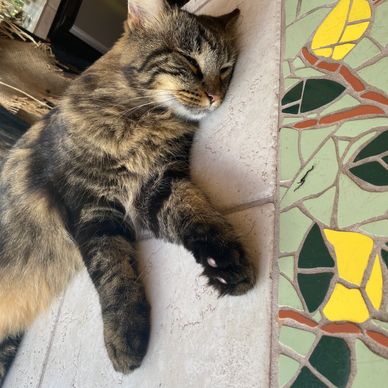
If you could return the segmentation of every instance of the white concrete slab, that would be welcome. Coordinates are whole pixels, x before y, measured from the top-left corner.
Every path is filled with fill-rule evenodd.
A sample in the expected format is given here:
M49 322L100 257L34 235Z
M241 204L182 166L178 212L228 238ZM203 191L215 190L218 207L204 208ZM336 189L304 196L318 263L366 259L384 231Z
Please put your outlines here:
M150 240L140 243L139 251L142 271L152 309L152 332L149 350L142 366L131 375L125 376L115 372L112 367L103 343L102 322L97 295L86 273L82 273L67 291L41 385L45 388L67 388L74 387L91 388L120 387L137 388L174 387L213 388L248 388L268 386L269 371L270 321L270 305L271 281L269 271L273 254L273 205L269 204L259 208L255 208L231 215L229 218L245 239L254 259L259 262L260 275L257 287L245 296L218 298L214 291L207 287L204 279L199 277L200 268L189 253L180 247L155 240Z
M38 387L48 355L50 344L57 320L60 306L62 302L62 297L52 305L50 309L41 315L33 324L25 335L16 357L2 388L31 388Z
M227 98L222 107L202 122L193 151L193 178L209 195L212 201L220 208L229 208L242 204L273 197L275 191L276 171L276 154L279 76L280 28L280 1L254 0L213 0L200 7L199 13L207 13L213 15L219 15L230 11L237 7L241 10L239 29L241 35L239 39L240 55ZM198 2L193 8L198 8Z

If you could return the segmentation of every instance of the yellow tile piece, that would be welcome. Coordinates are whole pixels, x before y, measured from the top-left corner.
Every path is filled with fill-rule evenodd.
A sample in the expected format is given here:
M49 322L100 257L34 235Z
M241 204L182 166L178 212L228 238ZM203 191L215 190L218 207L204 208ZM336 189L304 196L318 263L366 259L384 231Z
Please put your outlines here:
M345 57L355 46L355 44L343 44L335 47L333 53L332 58L335 60L339 60Z
M327 303L323 309L323 312L327 319L334 321L347 321L359 323L365 322L369 317L369 312L365 302L362 297L361 292L357 289L349 289L341 284L337 283Z
M369 3L368 0L353 0L352 7L349 15L349 19L348 19L350 22L359 20L368 19L371 17L371 8Z
M368 281L366 285L366 292L373 306L376 310L380 308L382 300L383 290L383 281L381 265L379 255L377 255L373 266L371 274Z
M313 38L311 46L312 49L315 49L335 44L339 41L345 26L347 19L348 12L351 0L339 0L338 3L324 20L318 28Z
M318 56L325 57L331 57L333 50L332 48L325 48L323 49L317 49L312 51Z
M369 26L369 22L363 22L357 24L349 25L345 28L344 33L340 41L341 42L348 42L356 40L360 38L364 33L368 27Z
M361 285L363 275L368 263L369 258L373 248L373 240L369 237L359 233L354 232L334 231L336 230L325 229L324 232L327 239L333 247L335 251L338 271L340 277L356 285Z

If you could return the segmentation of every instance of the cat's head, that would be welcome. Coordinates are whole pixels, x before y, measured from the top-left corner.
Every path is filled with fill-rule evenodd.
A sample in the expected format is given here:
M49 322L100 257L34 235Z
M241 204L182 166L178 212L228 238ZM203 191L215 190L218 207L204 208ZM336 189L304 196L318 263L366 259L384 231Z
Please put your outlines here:
M191 120L199 120L214 110L222 103L231 79L237 55L235 44L235 23L239 14L238 8L229 14L218 17L204 16L197 16L174 7L170 7L164 0L128 0L128 15L125 38L128 44L128 49L131 53L131 66L128 74L132 73L133 80L140 93L144 93L149 97L162 106L170 109L179 115Z

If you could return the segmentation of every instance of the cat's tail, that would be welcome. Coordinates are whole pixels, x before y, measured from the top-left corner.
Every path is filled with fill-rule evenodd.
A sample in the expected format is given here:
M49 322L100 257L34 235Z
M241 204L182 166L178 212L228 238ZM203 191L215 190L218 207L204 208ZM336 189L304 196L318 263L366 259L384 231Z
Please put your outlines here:
M2 387L5 380L6 375L16 355L17 351L22 339L22 335L14 335L16 336L11 336L3 340L0 344L0 387Z
M1 106L0 107L0 162L4 159L9 150L23 134L28 128L28 124L23 121L17 117L13 115Z

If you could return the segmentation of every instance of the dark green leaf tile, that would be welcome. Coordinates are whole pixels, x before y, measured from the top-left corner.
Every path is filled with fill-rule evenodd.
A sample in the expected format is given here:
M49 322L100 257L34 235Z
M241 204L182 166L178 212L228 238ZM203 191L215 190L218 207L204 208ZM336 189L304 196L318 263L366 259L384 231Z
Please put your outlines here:
M329 336L323 336L321 338L309 359L311 365L329 380L337 387L345 387L348 381L351 368L351 356L349 347L343 339Z
M290 103L295 102L301 99L302 92L303 88L303 85L304 81L302 81L297 84L297 85L293 87L286 93L281 102L282 105L285 105Z
M293 105L283 109L282 112L285 113L294 114L298 114L299 112L300 104L295 104L297 105Z
M378 162L374 161L370 162L356 166L357 167L350 168L351 173L364 181L376 186L388 186L388 171Z
M381 256L387 268L388 268L388 252L384 250L381 250Z
M356 162L365 158L373 156L378 155L381 153L388 151L388 131L385 131L372 140L368 145L364 147L356 157L354 161Z
M308 79L306 83L304 90L303 95L301 106L301 113L313 110L325 105L337 98L345 90L344 86L334 81L325 79Z
M298 268L305 268L328 267L334 267L335 263L329 252L327 247L324 241L318 224L314 224L306 238L299 256L298 263Z
M291 386L293 388L323 388L327 387L327 385L320 381L307 367L303 367L300 373L295 381Z
M384 162L388 164L388 156L386 156L382 158Z
M324 299L326 295L328 289L333 275L332 273L321 273L317 274L298 274L297 277L299 288L302 294L308 308L309 312L314 312L320 305Z

